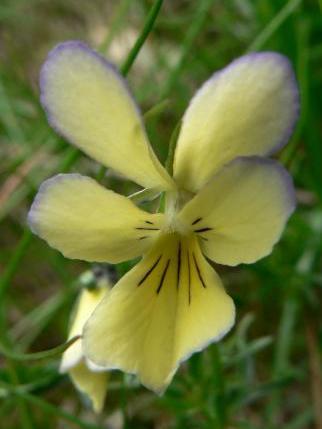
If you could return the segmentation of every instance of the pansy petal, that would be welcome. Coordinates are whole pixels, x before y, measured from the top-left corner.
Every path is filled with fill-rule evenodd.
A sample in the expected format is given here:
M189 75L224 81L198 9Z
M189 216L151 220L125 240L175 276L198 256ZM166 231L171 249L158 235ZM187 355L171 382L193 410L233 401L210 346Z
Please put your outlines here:
M41 186L29 213L28 218L29 224L33 232L45 240L53 247L59 250L68 258L90 261L116 263L142 255L151 245L158 233L163 218L163 214L153 214L140 210L127 198L104 188L91 178L77 174L60 174L44 182Z
M192 192L196 192L224 165L239 156L258 155L262 156L270 154L280 149L288 140L293 130L299 111L299 97L297 85L291 65L286 57L276 53L265 52L246 55L234 61L226 68L216 73L201 87L192 100L184 116L175 154L174 167L174 176L181 187Z
M95 308L102 299L105 294L109 292L109 287L97 287L92 289L88 289L84 288L81 292L74 311L74 316L70 328L68 339L69 339L82 334L83 327L89 317ZM63 354L60 367L60 372L65 372L80 363L83 358L83 356L81 340L78 340L69 347Z
M269 254L273 246L278 241L288 219L295 207L295 195L291 177L283 167L275 161L258 157L242 157L236 159L226 166L184 207L179 215L180 219L192 228L199 237L203 252L211 259L219 263L232 266L242 263L251 263Z
M197 241L194 236L187 238L181 238L175 233L161 236L159 241L144 259L123 277L96 309L84 328L84 352L89 359L101 367L109 369L117 368L127 372L137 374L142 384L161 394L170 382L180 362L188 358L193 352L198 351L209 343L220 339L234 324L234 305L230 297L225 293L219 278L202 255Z
M91 401L93 408L96 413L100 413L104 405L108 384L108 372L94 372L88 369L84 362L81 362L70 370L69 374L76 388L83 393L88 396Z
M95 372L86 366L82 348L82 340L80 339L69 347L63 354L59 372L68 372L76 388L89 397L92 403L94 411L98 413L102 410L106 394L108 373ZM68 337L69 339L82 334L83 326L95 308L102 299L111 289L106 283L104 287L98 287L90 289L85 288L81 291L80 296L75 309Z
M41 101L46 111L50 124L63 136L97 161L116 170L141 185L149 188L168 189L173 186L173 182L154 154L149 144L138 108L132 98L125 82L114 67L101 56L80 42L70 41L58 45L49 55L41 70L40 84L41 90Z

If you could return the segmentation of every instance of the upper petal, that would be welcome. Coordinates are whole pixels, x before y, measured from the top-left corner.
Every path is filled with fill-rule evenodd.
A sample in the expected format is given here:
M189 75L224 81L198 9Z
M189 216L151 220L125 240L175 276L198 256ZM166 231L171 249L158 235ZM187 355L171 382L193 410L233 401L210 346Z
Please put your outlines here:
M185 239L174 234L167 234L162 237L140 263L123 277L96 309L84 329L84 351L88 358L100 366L110 369L117 368L128 372L137 374L143 385L161 394L170 382L180 362L213 341L219 340L234 324L234 305L230 297L225 293L219 278L202 255L197 242L194 238Z
M277 53L264 52L246 55L232 62L228 67L216 73L201 87L192 100L183 118L183 122L176 149L174 163L174 176L181 187L194 192L198 191L222 166L238 156L261 155L266 155L278 150L287 142L293 130L299 111L299 98L298 89L292 67L287 58Z
M179 215L180 219L192 228L199 237L203 252L211 259L219 263L233 266L242 263L251 263L269 254L273 246L278 241L288 219L295 207L295 195L291 177L281 165L272 160L256 157L238 158L226 166L184 207Z
M29 224L34 233L47 241L50 245L63 253L66 257L94 262L106 262L115 263L141 256L152 244L157 235L163 221L163 214L151 214L139 209L127 198L104 188L91 178L77 174L60 174L44 182L41 186L30 210L28 217Z
M70 41L61 44L51 51L41 70L40 82L41 92L41 101L47 113L50 124L63 136L97 161L116 170L144 187L163 189L170 189L173 185L172 180L157 159L148 142L139 110L131 96L124 80L112 65L99 55L80 42Z

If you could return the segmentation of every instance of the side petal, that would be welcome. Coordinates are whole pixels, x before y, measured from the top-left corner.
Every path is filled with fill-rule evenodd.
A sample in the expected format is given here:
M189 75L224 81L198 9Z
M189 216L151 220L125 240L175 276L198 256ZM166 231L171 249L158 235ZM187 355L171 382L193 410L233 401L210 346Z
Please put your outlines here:
M175 154L174 165L174 176L181 187L192 192L196 192L224 165L239 156L259 155L264 156L279 150L288 140L292 132L299 113L299 93L292 67L287 58L277 53L265 52L246 55L232 62L228 67L216 73L201 87L192 100L184 116Z
M295 207L295 194L291 178L285 169L275 161L257 157L238 158L225 167L184 207L179 215L180 219L192 228L199 237L203 253L217 263L234 266L241 263L251 263L269 254L272 250L273 245L278 241L288 219Z
M68 339L69 339L82 334L83 327L93 311L102 299L105 294L109 292L110 288L108 287L98 287L94 289L88 289L84 288L81 292L74 311L73 319L71 323ZM60 372L65 372L80 363L83 358L82 345L81 339L74 343L63 353L60 368Z
M44 182L41 186L28 215L28 222L33 232L48 242L48 244L62 252L68 258L85 260L92 262L106 262L115 263L141 256L151 245L158 233L163 218L163 214L153 214L140 210L127 198L104 188L91 178L77 174L60 174Z
M87 367L83 361L77 365L71 369L69 373L73 383L77 389L83 393L88 396L91 401L93 409L96 413L100 413L104 405L108 384L108 372L96 372L90 371Z
M117 369L136 374L144 385L158 393L162 393L170 382L180 362L188 358L193 352L198 351L211 342L219 339L230 329L234 322L234 306L230 297L226 294L218 277L201 254L198 243L193 237L184 239L174 233L164 235L151 251L139 264L123 277L96 309L84 328L84 352L87 357L101 367L108 369Z
M97 161L116 170L144 187L155 188L164 190L173 187L173 182L154 154L149 144L138 108L132 98L124 80L113 66L97 53L81 42L70 41L61 44L52 50L42 68L40 77L41 101L45 109L50 123L56 131Z

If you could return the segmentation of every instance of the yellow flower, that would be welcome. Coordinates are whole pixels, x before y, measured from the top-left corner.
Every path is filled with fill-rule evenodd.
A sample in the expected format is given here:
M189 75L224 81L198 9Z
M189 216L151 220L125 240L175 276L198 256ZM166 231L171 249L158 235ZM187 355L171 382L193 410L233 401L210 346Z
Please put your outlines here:
M184 115L175 153L172 178L160 164L149 145L140 114L123 79L107 61L80 42L67 42L53 49L41 71L41 99L51 124L58 132L93 158L145 187L166 192L165 213L151 214L137 207L127 198L104 188L91 178L75 174L58 175L42 185L30 211L29 222L32 230L67 257L90 261L116 263L143 255L143 259L125 275L97 307L84 328L84 350L87 357L96 364L107 369L117 368L137 375L143 384L157 392L162 392L170 382L179 364L193 353L224 336L234 324L235 312L233 301L226 293L220 279L206 258L221 264L233 266L242 263L252 263L270 253L295 206L294 190L290 176L277 162L264 157L277 151L286 143L292 132L299 110L298 90L291 66L286 58L276 53L249 54L236 60L223 70L213 75L195 95Z
M102 372L100 368L96 367L86 360L82 348L82 338L71 345L63 354L59 372L65 373L69 373L70 377L76 388L89 397L95 412L99 413L103 407L107 389L108 375L106 371ZM70 328L68 339L81 335L84 325L96 307L102 299L104 295L108 295L110 288L108 284L90 289L85 288L81 291Z

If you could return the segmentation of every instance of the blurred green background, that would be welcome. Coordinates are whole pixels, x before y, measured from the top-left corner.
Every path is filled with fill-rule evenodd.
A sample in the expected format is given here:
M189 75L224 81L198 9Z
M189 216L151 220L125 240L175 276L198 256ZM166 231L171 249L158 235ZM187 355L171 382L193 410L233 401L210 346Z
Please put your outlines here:
M215 429L219 428L272 429L322 428L321 368L322 200L322 2L315 0L233 0L229 1L207 0L165 0L153 30L137 58L128 76L131 87L144 113L162 100L168 99L167 107L156 116L147 118L147 127L154 147L163 162L166 158L170 136L197 87L215 71L243 53L254 50L274 50L287 55L294 65L301 91L301 116L292 139L279 158L292 173L297 188L298 208L272 255L253 265L230 269L218 267L226 286L238 306L236 327L223 341L194 356L180 368L165 395L159 397L139 386L134 379L115 371L112 375L104 412L99 418L92 413L85 399L76 393L68 378L57 373L59 359L29 362L0 357L0 427L5 429L98 428L150 428ZM26 215L39 184L54 173L68 170L96 176L99 166L70 147L50 129L39 103L38 71L48 51L59 42L78 38L98 49L119 66L123 63L141 31L152 2L145 0L0 0L0 342L18 353L44 350L65 341L70 312L80 283L77 276L90 268L88 264L67 260L27 230ZM132 184L123 182L108 172L103 183L125 195L137 190ZM116 268L119 276L130 266L123 264Z

